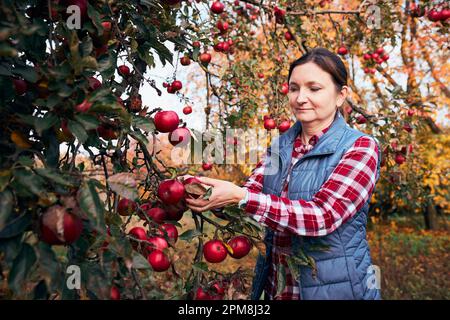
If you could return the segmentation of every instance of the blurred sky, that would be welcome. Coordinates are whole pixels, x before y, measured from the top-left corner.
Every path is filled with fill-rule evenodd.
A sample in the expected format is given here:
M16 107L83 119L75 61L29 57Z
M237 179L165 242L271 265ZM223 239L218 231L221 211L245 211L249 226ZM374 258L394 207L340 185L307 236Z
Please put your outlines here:
M159 88L163 90L161 96L158 96L156 91L146 82L140 91L142 96L143 104L152 107L160 107L165 110L173 110L177 112L183 120L188 121L188 127L199 130L204 130L205 126L205 114L203 110L205 106L205 93L203 90L194 92L191 89L186 96L192 100L197 100L193 103L187 103L193 107L193 113L189 115L183 115L182 110L186 103L176 95L167 93L165 88L162 87L162 83L168 78L172 77L175 67L169 64L163 66L157 57L155 57L156 67L146 73L147 77L156 81ZM176 78L182 81L183 85L181 92L185 92L187 86L193 88L187 82L187 78L190 73L204 72L195 66L196 62L191 62L190 66L184 66L178 65ZM444 116L449 112L448 108L442 108L438 114L436 122L440 125L450 126L450 120ZM394 50L387 48L390 55L389 65L394 65L400 56L397 48ZM393 75L393 78L405 87L406 79L406 75L397 73ZM368 86L372 84L360 73L361 77L357 77L355 82L362 84L367 81ZM384 85L380 81L380 87L384 88ZM166 45L170 48L170 44Z

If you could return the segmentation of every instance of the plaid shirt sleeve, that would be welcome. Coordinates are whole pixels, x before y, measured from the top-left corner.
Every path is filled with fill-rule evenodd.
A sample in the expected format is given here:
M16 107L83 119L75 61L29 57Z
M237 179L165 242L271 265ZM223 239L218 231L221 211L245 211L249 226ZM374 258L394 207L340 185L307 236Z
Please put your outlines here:
M261 192L263 188L264 168L264 162L266 158L266 155L264 155L261 160L253 170L250 176L242 187L255 192Z
M331 233L356 213L368 199L375 185L378 156L378 144L370 137L360 137L344 155L328 179L310 201L301 200L291 200L273 195L263 194L261 190L263 175L263 167L255 168L248 184L257 188L248 188L248 197L244 210L257 221L268 227L281 232L289 232L303 236L323 236Z

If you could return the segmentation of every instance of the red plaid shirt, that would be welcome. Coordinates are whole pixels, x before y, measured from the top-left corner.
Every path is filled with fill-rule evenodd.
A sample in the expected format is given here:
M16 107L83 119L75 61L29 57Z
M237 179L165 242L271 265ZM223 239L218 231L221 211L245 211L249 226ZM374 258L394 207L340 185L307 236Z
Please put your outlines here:
M291 166L280 198L274 195L262 193L264 165L264 159L259 162L244 186L248 191L245 209L255 220L275 231L272 249L272 262L270 266L267 284L265 292L270 299L289 300L299 300L299 288L297 283L290 272L284 255L290 253L291 241L292 234L303 236L324 236L331 233L355 214L366 202L375 185L376 172L378 157L378 147L375 141L371 138L364 136L357 139L353 145L344 155L328 179L310 201L301 200L291 200L287 198L289 177L292 166L304 155L313 148L320 138L330 127L326 127L321 133L310 138L309 145L303 145L299 134L294 143ZM283 291L277 297L277 272L279 264L283 264L286 276L286 284Z

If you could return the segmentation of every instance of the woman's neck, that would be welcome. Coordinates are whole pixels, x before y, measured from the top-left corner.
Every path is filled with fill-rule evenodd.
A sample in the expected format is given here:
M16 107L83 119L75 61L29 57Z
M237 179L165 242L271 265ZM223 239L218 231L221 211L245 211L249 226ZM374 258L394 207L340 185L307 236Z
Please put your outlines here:
M334 115L332 118L327 120L320 123L302 123L302 131L301 133L305 142L308 142L311 137L315 135L317 135L323 130L332 124L334 120Z

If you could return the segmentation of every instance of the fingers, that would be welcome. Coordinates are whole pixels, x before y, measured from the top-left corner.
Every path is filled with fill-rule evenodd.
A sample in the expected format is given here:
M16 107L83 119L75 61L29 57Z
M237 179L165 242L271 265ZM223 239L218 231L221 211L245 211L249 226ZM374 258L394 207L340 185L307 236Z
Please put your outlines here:
M207 205L197 203L191 204L187 203L187 205L192 211L199 212L203 212L207 210L208 210L209 205L205 204Z
M205 206L209 204L210 202L208 200L200 199L200 198L198 199L186 198L186 201L188 205L197 206L197 207L201 206Z
M221 181L217 179L207 178L209 177L197 177L197 179L198 179L204 184L209 185L214 187L215 186Z
M187 174L182 176L181 175L182 181L183 181L191 177L195 177L194 176Z

